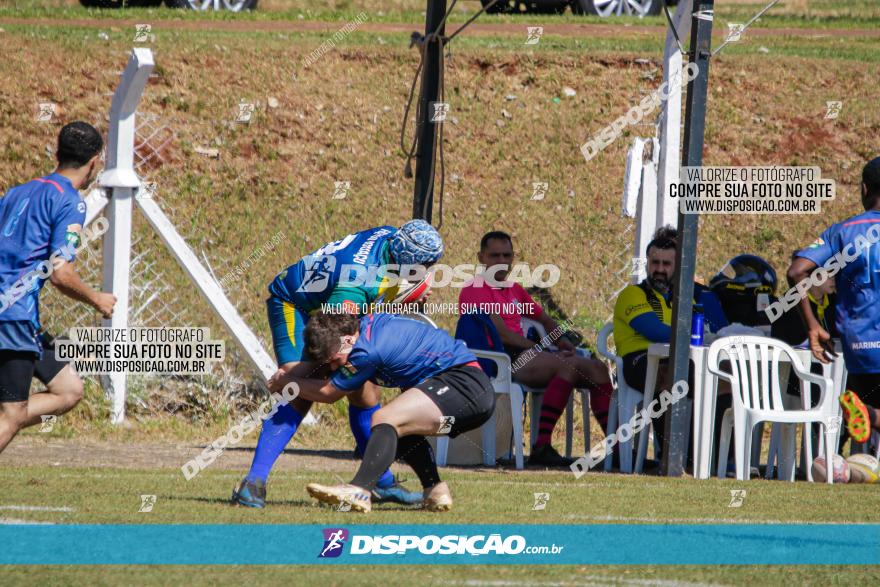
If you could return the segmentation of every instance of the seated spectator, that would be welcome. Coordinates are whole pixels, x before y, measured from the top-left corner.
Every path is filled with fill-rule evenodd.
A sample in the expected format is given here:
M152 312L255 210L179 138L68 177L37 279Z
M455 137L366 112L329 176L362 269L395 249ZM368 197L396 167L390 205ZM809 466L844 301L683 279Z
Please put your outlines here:
M572 342L565 336L564 331L529 295L520 284L506 281L514 256L511 236L503 232L493 230L482 237L478 256L480 263L495 270L487 283L487 276L478 276L461 290L459 300L460 312L477 311L482 308L499 310L488 313L497 330L504 348L514 364L513 380L530 387L545 388L540 416L539 430L536 443L530 450L529 465L569 467L573 460L561 456L551 445L552 433L556 423L566 407L573 388L589 388L594 411L603 429L607 422L607 414L612 388L608 371L603 362L578 355ZM521 325L522 317L528 317L540 323L558 348L559 352L550 352L524 335Z
M677 230L670 227L663 227L656 232L646 251L647 261L647 277L640 284L626 286L619 295L614 308L614 338L617 354L623 358L623 374L619 374L631 388L643 392L647 373L647 350L652 343L670 343L672 334L671 326L672 316L671 302L673 278L676 267ZM695 284L694 294L695 300L704 306L706 323L712 333L727 325L720 304L712 292L700 284ZM657 376L656 390L671 389L671 371L667 360L661 360ZM662 443L665 433L665 414L653 422L655 433ZM689 398L693 392L693 364L689 370ZM719 415L723 414L722 407L730 407L729 394L726 401L719 401ZM715 426L716 431L720 430L720 425Z

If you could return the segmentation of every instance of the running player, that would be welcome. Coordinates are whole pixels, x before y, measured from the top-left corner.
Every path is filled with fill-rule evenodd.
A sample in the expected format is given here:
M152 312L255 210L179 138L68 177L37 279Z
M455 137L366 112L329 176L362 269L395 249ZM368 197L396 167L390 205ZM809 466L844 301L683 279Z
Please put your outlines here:
M53 173L10 189L0 201L0 347L0 453L20 429L42 422L43 416L62 414L73 408L82 397L83 384L70 364L56 361L53 347L40 335L39 298L41 289L47 279L66 296L90 305L105 317L110 317L117 298L109 293L97 292L81 280L73 265L85 218L86 206L78 191L91 183L97 172L103 140L95 128L84 122L72 122L60 130L56 156L58 165ZM47 392L29 396L31 381L34 376L47 386Z
M809 279L815 269L837 256L840 269L835 279L837 294L837 310L836 321L841 340L845 364L848 372L847 391L840 398L849 432L858 443L869 439L871 427L880 427L876 412L868 406L880 406L880 242L880 156L867 163L862 170L861 199L865 212L831 226L811 245L798 253L788 271L789 283L794 284ZM809 299L805 297L800 302L801 312L808 326L810 348L818 361L829 363L826 352L833 354L830 342L831 336L819 323L809 306ZM845 262L854 253L858 254L853 260Z
M424 220L411 220L399 228L384 226L365 230L324 246L281 272L269 286L268 313L274 349L281 372L300 377L321 376L320 367L305 351L303 334L311 316L325 306L338 309L348 307L359 313L374 302L392 300L397 292L396 280L390 278L385 269L388 264L431 266L443 255L443 242L436 230ZM245 506L261 508L265 505L266 481L273 465L291 439L311 406L311 402L299 397L290 405L283 405L272 418L264 421L250 471L232 497L233 501ZM359 453L363 453L369 439L371 418L379 408L380 390L369 382L348 395L350 425ZM408 491L398 483L389 470L378 481L374 494L376 500L410 504L422 502L421 493Z
M371 511L371 495L378 480L396 458L405 461L419 477L424 490L424 508L435 511L445 511L451 509L452 501L448 486L440 480L432 450L425 437L443 435L454 437L464 432L478 428L490 418L495 404L495 393L489 380L463 342L455 340L444 331L414 319L386 314L372 314L359 319L352 315L338 314L322 314L312 318L305 333L309 353L317 361L328 364L333 374L330 381L303 379L280 373L270 381L270 389L281 389L292 381L298 385L300 396L313 401L332 403L369 382L388 387L399 387L403 392L373 415L371 435L358 471L351 483L329 486L313 483L307 486L308 492L318 500L329 504L347 503L356 511L367 512Z

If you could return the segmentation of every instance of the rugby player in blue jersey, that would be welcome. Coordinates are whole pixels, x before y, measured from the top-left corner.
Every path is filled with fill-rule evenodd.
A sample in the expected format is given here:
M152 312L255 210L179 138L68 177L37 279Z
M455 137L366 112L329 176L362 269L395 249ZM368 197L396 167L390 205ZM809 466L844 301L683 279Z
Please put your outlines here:
M41 422L43 416L62 414L73 408L82 397L83 384L70 364L55 359L54 349L40 333L39 294L47 279L65 295L75 300L89 304L105 317L110 317L117 298L111 294L96 291L81 280L73 265L86 214L86 206L78 191L91 183L97 172L103 139L95 128L84 122L72 122L60 130L56 156L58 165L53 173L12 188L0 200L0 453L19 430ZM47 386L46 393L28 394L34 376Z
M343 314L319 314L310 321L305 334L308 351L318 363L328 364L333 376L328 380L304 379L281 373L270 380L270 390L280 390L292 382L298 385L299 396L311 401L331 403L358 390L367 382L401 389L401 394L373 414L371 434L359 469L350 483L330 486L313 483L307 486L308 493L322 502L333 504L346 503L354 511L369 512L372 504L371 495L379 479L395 459L401 459L413 469L422 484L425 508L434 511L445 511L451 509L452 501L448 486L440 479L432 450L425 436L448 435L452 437L477 428L489 419L495 407L495 393L489 380L463 342L454 339L444 331L414 319L386 314L372 314L359 319L355 316Z
M274 350L281 372L300 377L320 377L322 366L306 353L303 335L311 316L325 307L351 309L361 314L373 303L393 300L397 292L397 272L388 272L387 265L431 266L443 255L443 242L436 230L424 220L412 220L399 227L383 226L352 234L322 247L280 273L270 285L267 305ZM264 421L250 471L232 495L233 502L250 507L265 507L266 481L273 465L293 436L311 406L311 401L298 397L292 404L281 406L273 417ZM380 389L367 381L362 387L349 394L349 423L359 451L362 455L370 436L370 419L379 408ZM408 491L398 483L390 471L385 471L376 485L373 496L376 500L412 504L422 502L422 493Z
M830 270L833 264L840 268L835 277L837 293L837 327L840 333L844 358L848 373L847 390L840 398L849 432L856 442L865 442L870 436L871 428L880 429L880 417L875 407L880 407L880 241L880 156L867 163L862 172L861 197L865 212L831 226L811 245L798 253L788 272L788 279L793 285L809 278L817 267L824 266ZM808 327L810 348L817 360L828 363L827 353L832 353L829 333L822 328L809 306L809 299L805 296L800 303L801 310Z

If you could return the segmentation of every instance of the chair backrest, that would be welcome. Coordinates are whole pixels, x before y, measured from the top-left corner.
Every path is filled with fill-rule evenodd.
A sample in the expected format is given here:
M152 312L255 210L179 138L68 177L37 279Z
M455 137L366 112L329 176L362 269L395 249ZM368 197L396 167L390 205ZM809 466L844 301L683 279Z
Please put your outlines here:
M597 351L601 356L615 365L616 369L616 378L618 389L625 385L627 390L629 388L624 378L623 362L622 358L609 350L608 345L608 340L613 334L613 322L607 322L599 332L597 338Z
M618 359L618 356L608 350L608 339L613 335L613 322L607 322L598 333L597 342L597 350L600 355L612 362L616 363Z
M488 314L482 313L465 313L460 315L456 328L455 338L464 342L472 350L483 350L504 353L504 348L497 330ZM498 366L494 361L478 358L481 367L490 379L498 374Z
M416 312L402 316L408 317L427 323L435 328L439 329L438 325L434 322L431 318L424 314Z
M745 409L772 411L785 411L783 400L784 389L780 381L780 367L782 362L791 363L791 377L805 372L805 368L793 348L781 340L766 337L752 336L731 336L720 338L714 341L709 350L708 357L708 368L711 373L730 382L734 402L740 403ZM730 371L722 371L722 364L725 360Z
M608 339L613 336L613 322L607 322L598 333L597 342L597 351L601 356L615 364L619 379L623 379L623 362L622 358L609 350L608 345Z

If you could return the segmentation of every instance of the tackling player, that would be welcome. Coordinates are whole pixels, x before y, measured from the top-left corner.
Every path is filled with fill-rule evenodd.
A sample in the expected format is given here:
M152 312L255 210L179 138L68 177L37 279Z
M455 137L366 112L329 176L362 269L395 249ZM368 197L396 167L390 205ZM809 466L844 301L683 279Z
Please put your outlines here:
M399 228L384 226L365 230L324 246L280 273L270 285L267 305L274 350L281 372L300 377L320 377L320 367L306 351L303 336L311 315L320 311L323 305L338 309L349 307L357 313L374 302L393 299L397 292L396 280L389 278L383 268L389 264L431 266L443 255L443 242L438 232L425 220L411 220ZM264 421L250 471L233 494L232 501L242 505L260 508L265 506L266 481L273 465L293 436L311 406L311 401L299 398L290 404L282 406L272 418ZM349 394L349 422L358 450L362 455L370 436L370 420L379 407L380 390L368 382L362 388ZM412 504L422 502L421 493L408 491L397 483L390 471L386 471L377 482L374 494L377 500Z
M452 437L477 428L489 419L495 406L495 392L488 378L464 343L454 339L444 331L414 319L386 314L371 314L360 319L347 314L320 314L310 322L305 334L309 352L319 362L329 364L334 376L328 381L303 379L280 373L270 381L270 389L281 389L292 381L298 385L300 396L313 401L332 403L361 387L368 381L387 387L399 387L402 393L373 414L371 435L358 471L350 483L330 486L313 483L307 486L308 492L318 500L329 504L347 503L356 511L367 512L371 511L371 494L378 480L396 458L405 461L419 477L424 491L424 508L434 511L448 511L453 502L448 486L440 480L432 450L425 437L447 434Z
M104 142L97 130L86 122L72 122L60 130L56 156L58 165L53 173L10 189L0 201L0 327L0 453L19 430L41 422L42 416L62 414L73 408L82 397L83 383L70 365L56 360L54 350L40 334L39 295L46 278L67 297L90 305L106 318L110 318L116 299L112 294L95 291L80 279L73 265L86 213L86 206L78 191L88 185L95 177ZM31 381L34 376L47 386L47 392L29 395Z
M866 163L862 171L861 199L865 212L831 226L811 245L798 253L788 271L789 283L796 284L809 279L814 270L840 254L847 258L855 251L858 255L849 262L838 262L840 268L835 278L837 294L837 308L836 323L840 335L845 363L848 372L847 391L841 395L840 400L850 433L857 442L864 442L869 438L872 427L880 427L876 412L868 406L880 406L880 242L880 156ZM808 297L804 297L800 303L801 312L807 324L811 351L815 358L824 363L830 362L825 351L833 355L829 334L820 324L810 309ZM868 245L856 248L859 241Z

